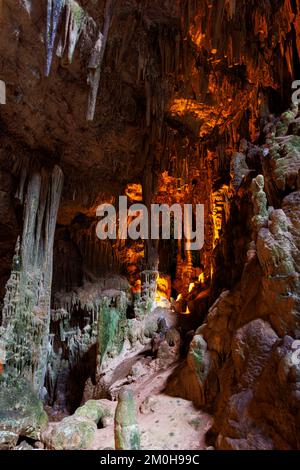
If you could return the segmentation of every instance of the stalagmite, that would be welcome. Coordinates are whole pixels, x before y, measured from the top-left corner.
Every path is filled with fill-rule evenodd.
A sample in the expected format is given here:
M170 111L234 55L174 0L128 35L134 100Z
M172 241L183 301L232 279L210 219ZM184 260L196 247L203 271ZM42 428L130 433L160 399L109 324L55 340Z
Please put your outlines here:
M106 294L100 301L98 319L98 346L97 350L98 356L98 365L100 369L104 367L108 359L116 356L122 352L126 335L126 312L128 303L124 292L112 291L109 298Z
M137 424L136 418L135 405L133 393L131 390L124 390L119 394L118 403L115 415L115 450L140 450L140 435Z
M267 199L266 194L264 191L264 179L263 175L258 175L254 180L253 178L251 187L252 191L252 198L254 209L254 215L252 220L254 232L254 241L260 229L268 225L269 212L268 214Z

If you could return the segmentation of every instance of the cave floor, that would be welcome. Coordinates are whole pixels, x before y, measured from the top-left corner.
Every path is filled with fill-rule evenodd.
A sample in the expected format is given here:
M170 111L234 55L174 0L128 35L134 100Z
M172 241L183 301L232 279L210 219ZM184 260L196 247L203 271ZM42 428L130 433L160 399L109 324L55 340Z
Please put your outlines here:
M168 396L163 392L169 377L178 365L178 362L165 370L161 370L152 374L138 378L130 387L134 391L137 407L137 419L141 435L141 445L142 449L153 450L200 450L206 448L205 441L205 434L211 426L211 417L207 414L195 408L192 402L180 398ZM112 426L96 431L93 449L114 449L114 430ZM145 414L140 411L141 405L151 396L151 405ZM116 406L117 402L113 402Z
M138 377L135 381L130 384L130 389L134 391L137 411L137 420L141 436L141 448L145 450L201 450L206 449L205 439L205 435L212 423L212 418L207 414L195 407L192 402L181 398L173 397L166 395L164 391L168 379L179 364L178 361L166 369L157 371ZM114 424L96 431L94 440L91 450L110 450L114 449ZM117 401L110 401L112 411L114 411L117 405ZM52 424L56 426L58 422ZM127 383L124 387L128 387Z

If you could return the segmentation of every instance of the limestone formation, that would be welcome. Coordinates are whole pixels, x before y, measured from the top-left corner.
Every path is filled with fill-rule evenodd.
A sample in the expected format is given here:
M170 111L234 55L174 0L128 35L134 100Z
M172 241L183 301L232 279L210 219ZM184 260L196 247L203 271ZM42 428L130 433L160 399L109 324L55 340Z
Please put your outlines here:
M57 214L63 182L63 176L60 168L56 166L50 176L37 173L33 174L29 179L25 202L24 223L21 243L18 239L11 277L7 284L3 312L3 326L5 330L3 336L6 346L6 372L9 377L13 376L26 378L33 386L37 393L41 396L46 373L49 338L51 289L52 277L54 234Z
M98 362L100 367L102 366L108 356L112 357L121 353L123 348L126 335L126 315L127 303L125 295L121 291L121 295L108 297L104 297L100 305L98 324Z
M47 427L48 418L39 399L37 397L35 392L30 384L23 378L4 380L1 378L0 397L0 449L11 449L15 447L20 437L36 440L40 440L41 432Z
M249 171L250 171L246 162L246 155L242 153L235 153L232 157L231 166L231 170L230 172L232 180L232 184L236 192L239 188L244 178L248 175Z
M100 422L105 428L104 423L106 426L112 417L111 407L109 406L109 402L102 400L97 401L95 400L89 400L81 407L76 410L74 416L78 416L92 420L97 426Z
M76 1L72 0L65 0L66 11L65 16L66 16L63 34L59 41L56 54L62 58L66 52L67 59L70 64L72 62L75 49L80 36L82 33L89 19L87 19L84 11Z
M87 450L92 446L97 426L91 419L79 416L71 416L63 419L60 423L49 425L42 433L41 439L48 449L53 450Z
M264 179L263 175L258 175L252 182L251 188L253 194L252 198L254 210L253 225L255 234L259 233L259 230L267 225L268 220L267 199L266 195L264 191Z
M47 0L47 8L46 43L47 53L45 73L47 77L50 73L52 62L54 50L54 46L58 25L64 4L65 4L65 0Z
M118 404L116 409L115 418L115 446L116 450L140 450L140 435L137 424L136 419L136 414L134 397L132 391L128 390L123 390L119 395L118 400Z
M88 82L90 86L90 92L88 101L87 116L87 120L91 122L94 118L98 91L100 81L101 69L109 33L110 26L112 19L113 11L115 0L107 0L105 11L105 17L103 29L103 35L100 31L96 41L93 49L91 55L88 65Z

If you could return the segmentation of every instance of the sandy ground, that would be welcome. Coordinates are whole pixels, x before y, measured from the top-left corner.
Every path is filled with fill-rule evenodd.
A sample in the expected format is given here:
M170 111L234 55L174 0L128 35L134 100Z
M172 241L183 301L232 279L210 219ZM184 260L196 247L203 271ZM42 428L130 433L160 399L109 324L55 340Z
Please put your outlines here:
M191 402L180 398L167 396L163 392L167 378L174 371L174 366L165 371L161 371L145 377L141 377L136 383L129 385L135 394L137 406L137 419L141 435L141 443L142 449L151 450L192 450L205 449L205 435L211 424L211 417L195 408ZM114 449L114 430L112 425L104 429L99 429L96 434L93 449ZM140 406L147 397L151 397L151 407L146 414L140 412ZM113 402L115 407L117 402Z
M138 424L141 435L141 443L142 449L149 450L197 450L206 449L205 434L211 426L212 418L207 414L195 408L191 402L180 398L167 396L164 392L168 378L182 362L178 361L162 370L160 363L150 355L150 345L135 355L124 358L113 370L111 381L113 385L113 392L111 396L116 397L122 388L129 388L134 392ZM114 449L114 429L113 424L105 428L97 430L92 448L93 450ZM169 326L176 326L177 318L169 309L158 309L157 315L165 317ZM107 401L105 405L110 407L113 415L118 401ZM151 406L144 406L145 401L149 401L150 397ZM131 372L135 366L136 373Z

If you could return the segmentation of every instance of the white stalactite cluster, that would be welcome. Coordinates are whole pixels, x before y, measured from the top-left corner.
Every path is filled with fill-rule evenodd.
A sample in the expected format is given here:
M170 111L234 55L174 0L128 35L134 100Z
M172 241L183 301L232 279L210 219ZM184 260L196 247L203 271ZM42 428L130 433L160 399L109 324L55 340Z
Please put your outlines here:
M90 87L86 119L92 121L94 117L100 80L101 70L112 17L113 8L115 0L107 0L103 30L103 34L92 18L88 15L75 0L48 0L47 16L46 39L46 47L47 53L45 75L49 77L53 58L55 46L55 41L62 16L64 23L55 54L62 59L66 56L68 63L72 63L74 52L80 40L83 48L90 47L90 43L94 41L94 45L91 49L90 54L90 58L87 66L88 70L88 74L87 81Z

